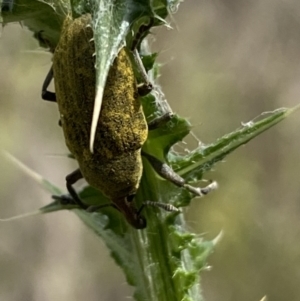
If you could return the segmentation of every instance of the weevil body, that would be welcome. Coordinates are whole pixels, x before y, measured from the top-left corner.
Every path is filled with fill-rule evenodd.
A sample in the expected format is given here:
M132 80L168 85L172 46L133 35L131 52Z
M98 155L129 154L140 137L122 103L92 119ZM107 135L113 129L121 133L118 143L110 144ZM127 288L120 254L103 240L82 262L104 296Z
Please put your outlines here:
M78 162L82 174L89 184L101 191L113 201L116 201L116 206L121 209L118 204L127 197L136 193L142 173L141 148L147 137L147 125L139 99L137 85L130 60L124 48L120 51L109 72L103 98L103 101L94 144L94 153L91 153L89 147L90 127L95 96L95 73L94 46L90 41L94 35L90 26L91 18L89 14L74 20L67 18L64 23L60 40L53 57L53 70L55 82L56 99L59 107L61 122L67 146Z
M149 83L138 89L130 59L125 49L121 49L110 70L107 79L103 97L100 117L98 121L94 144L94 153L90 151L89 143L91 123L95 98L96 74L94 66L94 46L91 41L93 36L92 28L90 27L91 15L84 15L74 20L68 17L64 22L60 39L54 53L53 65L45 80L42 90L42 98L46 100L57 101L60 113L60 123L63 129L67 147L78 162L80 168L66 177L67 188L72 198L81 208L93 211L105 206L110 205L118 209L132 226L138 229L146 228L146 220L141 214L141 210L146 206L155 206L170 211L180 211L175 207L169 204L148 201L144 202L139 210L134 206L132 201L139 186L143 169L141 155L145 156L158 174L180 187L184 187L195 195L202 196L216 188L215 181L203 188L197 188L189 185L167 165L148 154L140 152L148 134L148 128L139 98L139 91L143 92L148 91ZM98 189L111 199L112 203L94 207L89 207L82 202L74 189L72 185L81 178L85 178L90 185ZM152 129L171 118L173 114L169 113L152 122L148 125ZM46 90L53 76L55 80L55 94ZM55 197L55 199L63 199L63 197ZM69 198L63 200L68 202Z
M142 171L141 154L141 148L147 137L147 125L138 95L137 86L130 61L126 52L123 48L113 63L109 72L105 89L102 106L95 139L94 154L89 151L90 122L92 117L95 94L95 86L94 49L93 44L89 41L93 36L92 28L88 26L91 21L89 14L73 21L69 19L65 21L60 41L55 51L53 61L53 69L55 81L55 91L61 117L61 122L67 146L78 162L81 171L84 177L91 185L100 189L104 194L113 199L135 194L140 180Z

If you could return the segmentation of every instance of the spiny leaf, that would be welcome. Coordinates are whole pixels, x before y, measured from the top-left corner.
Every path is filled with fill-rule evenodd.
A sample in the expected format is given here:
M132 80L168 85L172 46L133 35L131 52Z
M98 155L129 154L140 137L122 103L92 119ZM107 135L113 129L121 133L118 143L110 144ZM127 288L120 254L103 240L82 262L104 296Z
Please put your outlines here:
M135 1L137 0L105 0L95 1L90 0L90 6L93 18L92 26L93 26L95 46L96 64L96 96L94 106L94 112L92 120L91 128L90 149L93 150L93 146L97 123L100 115L103 94L108 72L112 64L120 49L125 45L125 41L129 31L131 28L135 33L134 29L138 30L136 24L149 24L151 19L157 19L161 20L161 15L163 15L161 8L167 9L166 4L156 2L154 7L152 2L145 0ZM128 37L127 43L130 39L132 42L132 37ZM159 11L158 15L155 10ZM165 11L164 17L167 15ZM127 48L131 48L129 44Z
M47 191L52 194L60 194L63 192L62 191L43 177L33 170L27 166L11 154L5 151L3 151L3 154L13 163L21 170L26 174L33 179Z
M6 24L12 22L20 22L31 30L39 41L41 40L38 36L41 32L44 40L48 42L40 45L43 47L54 49L58 42L59 38L60 30L64 17L70 10L70 6L68 1L56 0L46 0L42 1L38 0L5 0L0 7L5 10L0 11L0 23Z
M271 112L267 112L263 113L249 122L242 124L242 127L229 134L225 135L214 143L207 145L202 145L185 156L178 156L174 155L169 158L172 165L176 172L182 176L188 181L199 181L202 177L203 173L211 169L213 165L222 160L229 154L241 145L245 144L261 133L283 120L297 109L300 107L298 106L291 109L285 108L281 108Z

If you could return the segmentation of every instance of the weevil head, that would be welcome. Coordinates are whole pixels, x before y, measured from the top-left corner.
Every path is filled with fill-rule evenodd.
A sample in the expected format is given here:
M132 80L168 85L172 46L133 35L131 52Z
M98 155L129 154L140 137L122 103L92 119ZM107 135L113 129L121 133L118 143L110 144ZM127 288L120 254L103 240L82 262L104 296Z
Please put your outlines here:
M134 206L132 202L127 202L129 201L125 200L123 209L122 213L123 213L127 221L130 225L136 229L142 229L146 228L147 224L146 218L142 215L140 213Z
M126 219L131 225L132 226L137 229L142 229L146 228L147 224L145 217L137 213L135 213L134 218L130 217L129 219L127 215L126 218Z
M124 197L112 200L113 203L116 208L122 213L129 224L136 229L142 229L146 228L147 224L145 217L140 214L140 210L139 210L134 206L133 199L134 196L127 196L129 197Z

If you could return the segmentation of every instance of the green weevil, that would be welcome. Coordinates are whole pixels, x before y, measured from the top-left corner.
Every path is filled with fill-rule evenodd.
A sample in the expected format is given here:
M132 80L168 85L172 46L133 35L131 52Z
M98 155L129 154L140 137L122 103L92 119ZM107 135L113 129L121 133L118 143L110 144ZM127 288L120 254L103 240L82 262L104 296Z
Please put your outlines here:
M81 208L91 210L80 199L72 185L81 178L85 178L88 183L102 192L112 201L111 205L120 211L134 228L141 229L146 228L146 220L141 214L142 208L146 205L157 206L169 211L177 211L178 209L172 205L146 201L139 210L133 205L133 199L139 187L143 169L141 149L148 136L148 128L140 101L139 90L128 53L124 47L120 50L109 71L103 96L101 111L94 142L94 150L92 154L89 147L90 127L93 113L96 79L94 52L94 46L92 42L93 34L91 26L91 16L87 14L73 20L69 16L65 19L62 29L60 40L55 50L53 58L53 65L46 78L42 90L42 98L46 100L57 101L60 114L60 125L62 126L67 147L80 165L78 169L66 177L66 186L72 198ZM150 155L143 153L158 173L172 182L176 185L186 188L193 193L201 196L216 188L215 182L203 188L196 188L189 185L168 166ZM55 93L46 90L52 78L54 76ZM172 114L167 114L165 120L171 119ZM93 207L93 211L104 206ZM140 91L146 91L143 87ZM151 128L156 124L153 122Z

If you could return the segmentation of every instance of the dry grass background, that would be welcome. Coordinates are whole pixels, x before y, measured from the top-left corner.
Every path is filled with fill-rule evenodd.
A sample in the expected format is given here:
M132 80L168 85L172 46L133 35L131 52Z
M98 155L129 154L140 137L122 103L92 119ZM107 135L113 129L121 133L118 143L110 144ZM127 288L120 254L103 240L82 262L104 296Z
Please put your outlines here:
M263 112L286 106L298 105L300 97L300 7L297 0L209 1L190 0L183 3L175 17L175 30L156 30L154 48L160 51L160 60L163 64L161 81L166 95L173 109L182 116L188 117L194 125L194 132L204 143L209 143ZM202 273L203 290L207 301L231 300L258 301L266 293L272 301L297 301L300 297L300 193L299 176L300 162L299 111L296 114L228 157L225 163L221 163L206 177L217 179L221 189L204 199L195 201L187 211L191 228L211 239L223 228L225 236L210 259L211 271ZM0 299L8 301L25 300L90 300L125 300L132 293L119 269L115 266L104 245L69 211L0 224ZM75 163L59 155L67 153L60 128L57 126L58 114L56 105L42 101L40 97L41 85L50 66L51 55L40 51L30 32L15 23L3 29L0 41L0 148L8 151L32 168L59 186L64 187L64 176L75 168ZM5 217L36 209L48 203L51 197L4 158L0 156L0 216ZM196 140L188 139L190 148L196 145Z

